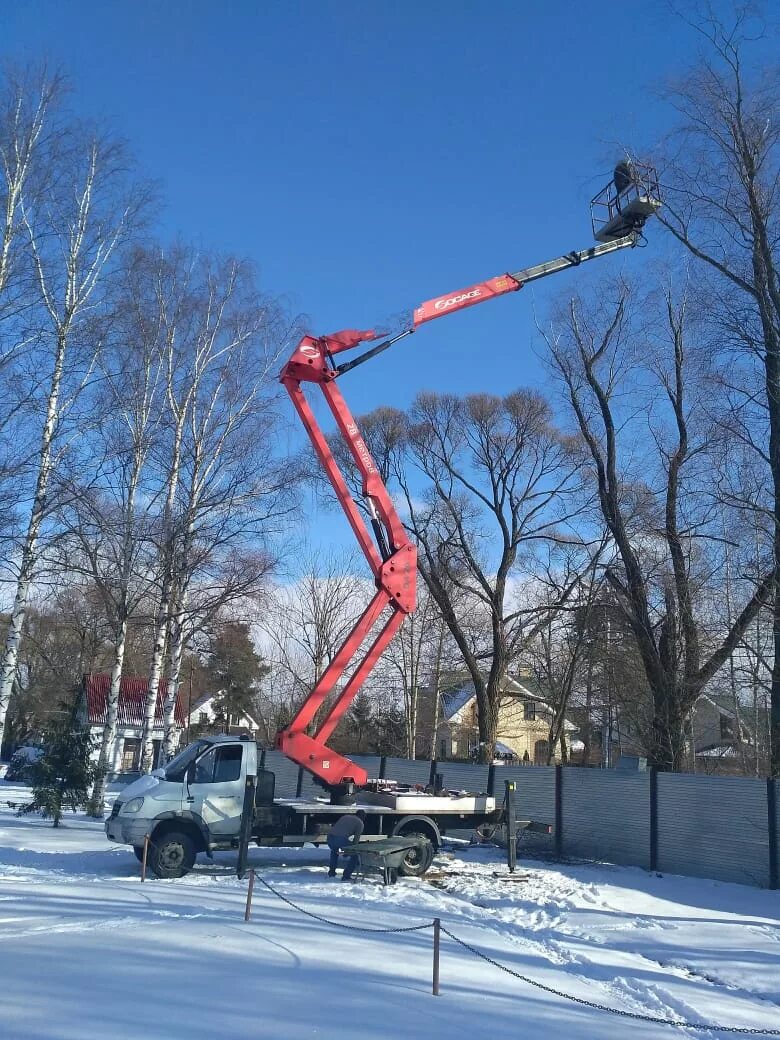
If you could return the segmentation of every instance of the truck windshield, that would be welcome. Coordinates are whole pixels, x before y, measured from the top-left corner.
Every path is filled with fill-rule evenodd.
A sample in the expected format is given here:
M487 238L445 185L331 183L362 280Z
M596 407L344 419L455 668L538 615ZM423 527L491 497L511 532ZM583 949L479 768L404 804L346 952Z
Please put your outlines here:
M199 740L191 744L172 759L165 768L165 776L166 780L179 782L183 781L189 764L202 752L211 745L211 742L206 740Z

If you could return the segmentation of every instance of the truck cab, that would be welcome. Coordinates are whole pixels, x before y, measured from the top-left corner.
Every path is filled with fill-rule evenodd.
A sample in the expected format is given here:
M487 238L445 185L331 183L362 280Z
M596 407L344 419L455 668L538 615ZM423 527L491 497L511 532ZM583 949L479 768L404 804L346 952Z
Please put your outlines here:
M224 736L203 737L188 746L165 766L129 785L116 800L106 824L106 836L113 842L132 845L138 858L142 857L145 838L150 837L150 863L155 873L163 877L177 877L191 869L198 852L238 846L246 777L257 774L257 748L255 742Z

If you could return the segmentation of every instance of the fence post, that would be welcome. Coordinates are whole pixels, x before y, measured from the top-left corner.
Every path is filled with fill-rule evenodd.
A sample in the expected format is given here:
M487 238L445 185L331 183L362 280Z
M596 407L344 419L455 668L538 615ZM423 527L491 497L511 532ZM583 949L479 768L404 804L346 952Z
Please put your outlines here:
M562 765L559 764L555 766L555 827L554 846L556 858L560 859L563 855L563 782Z
M302 794L302 790L304 771L302 766L299 766L298 771L296 790L295 798L300 798Z
M775 890L780 886L778 855L777 803L777 783L775 779L767 778L767 811L769 858L769 888Z
M433 968L432 991L433 995L439 995L439 987L440 975L439 971L440 965L440 918L435 918L433 922Z
M144 838L143 853L141 876L141 883L145 881L149 843L149 836L147 833Z
M380 760L378 779L386 779L386 773L387 757L383 755Z
M251 913L252 900L255 876L255 872L254 869L249 869L249 876L247 896L244 918L245 922L249 921Z
M436 759L432 759L430 763L429 782L429 786L433 789L435 789L436 778L437 764Z
M513 873L516 866L517 844L517 819L515 797L516 785L515 781L505 781L504 809L506 822L507 844L507 864L509 872Z
M266 749L267 748L263 747L260 754L259 767L259 771L263 772L265 768L266 754Z
M490 796L494 796L495 792L495 765L491 763L488 770L487 793Z
M651 767L650 772L650 781L649 796L650 800L649 811L649 821L650 861L649 868L652 873L658 870L658 773L656 767Z

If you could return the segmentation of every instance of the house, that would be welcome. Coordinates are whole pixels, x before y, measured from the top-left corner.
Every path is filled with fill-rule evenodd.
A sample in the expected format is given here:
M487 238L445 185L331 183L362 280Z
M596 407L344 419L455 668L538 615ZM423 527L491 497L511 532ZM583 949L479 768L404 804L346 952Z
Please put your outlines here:
M254 738L261 727L258 721L247 713L232 714L227 715L219 703L220 692L215 693L205 693L197 697L187 709L189 716L188 733L191 729L195 734L216 732L234 735L246 735Z
M121 678L119 699L116 736L113 760L108 766L109 774L132 772L140 769L141 743L144 709L148 688L148 678L128 677ZM110 685L110 674L90 674L84 676L79 707L79 716L82 722L88 725L98 748L105 723L107 701ZM167 680L161 678L156 705L153 733L155 766L158 760L164 732L163 706L168 687ZM176 746L180 741L186 727L186 717L180 692L175 709Z
M702 693L696 700L690 722L691 740L695 755L695 772L738 775L756 770L756 746L755 735L748 719L747 708L742 712L733 697Z
M498 713L496 761L547 764L549 748L549 729L554 711L532 678L517 679L506 678ZM418 749L420 755L430 755L432 733L435 725L436 756L439 760L476 758L479 746L476 698L472 682L466 682L461 686L441 694L436 705L430 688L421 689L419 706L420 732L426 746ZM564 736L569 754L573 748L572 736L577 728L568 720L564 721ZM560 747L556 747L551 761L560 762Z

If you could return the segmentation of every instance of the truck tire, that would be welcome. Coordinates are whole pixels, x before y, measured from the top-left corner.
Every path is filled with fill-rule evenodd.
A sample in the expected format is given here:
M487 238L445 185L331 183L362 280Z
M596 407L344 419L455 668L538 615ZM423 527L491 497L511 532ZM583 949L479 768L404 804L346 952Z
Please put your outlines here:
M153 873L159 878L179 878L185 876L193 866L196 856L196 848L191 838L185 833L173 831L166 831L159 838L156 834L150 843L150 849L147 861Z
M424 875L431 866L434 855L434 846L426 834L414 831L404 832L403 837L416 839L420 843L418 849L408 853L402 862L399 871L400 876L413 877L419 877Z

